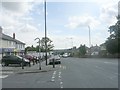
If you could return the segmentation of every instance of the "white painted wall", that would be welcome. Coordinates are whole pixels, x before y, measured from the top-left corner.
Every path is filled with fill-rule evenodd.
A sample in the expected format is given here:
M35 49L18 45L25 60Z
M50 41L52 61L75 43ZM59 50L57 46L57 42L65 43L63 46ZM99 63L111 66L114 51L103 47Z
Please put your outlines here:
M17 48L16 46L17 50L25 50L25 45L21 44L17 44Z
M6 40L2 40L2 48L15 48L15 42Z

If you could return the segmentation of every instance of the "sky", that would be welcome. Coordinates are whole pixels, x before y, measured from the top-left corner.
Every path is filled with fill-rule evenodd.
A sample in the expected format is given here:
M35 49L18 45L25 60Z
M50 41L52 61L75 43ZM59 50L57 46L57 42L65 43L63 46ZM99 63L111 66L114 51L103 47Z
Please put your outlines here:
M90 31L90 35L91 45L96 46L94 45L99 45L105 42L107 39L109 35L108 29L110 25L113 25L117 22L116 17L118 14L118 4L119 0L68 0L46 0L47 2L47 30L47 37L48 37L52 40L54 45L54 49L59 49L70 48L74 46L78 47L82 44L84 44L89 47L90 46L89 41L89 29ZM20 0L22 1L14 0L1 0L0 3L0 25L3 29L3 33L4 33L10 36L14 33L16 34L16 39L17 39L25 43L26 43L26 47L34 45L35 47L38 43L34 39L38 37L40 39L45 36L44 35L44 1L42 0Z

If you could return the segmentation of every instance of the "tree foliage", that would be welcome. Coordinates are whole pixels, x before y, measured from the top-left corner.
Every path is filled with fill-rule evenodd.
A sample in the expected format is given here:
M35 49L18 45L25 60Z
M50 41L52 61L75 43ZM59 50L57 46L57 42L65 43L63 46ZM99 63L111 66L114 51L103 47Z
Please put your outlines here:
M86 46L84 45L80 45L79 50L79 52L80 56L84 56L86 53Z
M25 48L25 53L27 53L27 51L36 51L36 48L32 45L31 47L29 46Z
M109 27L110 36L108 38L106 42L106 48L109 53L112 54L120 53L120 16L117 17L118 20L116 24Z
M40 48L38 44L35 48L33 45L31 47L29 46L25 48L25 52L30 51L34 51L39 52L40 49L41 52L45 52L45 38L43 37L40 41L40 45L41 43ZM47 43L47 51L49 51L53 50L54 45L52 44L52 40L51 39L47 37L46 39Z
M52 44L52 40L50 38L46 37L46 43L47 43L47 51L50 51L53 50L54 45ZM41 48L40 48L42 52L45 52L46 46L45 46L45 37L44 37L41 39ZM37 51L38 51L38 48L37 48ZM37 46L38 47L38 46Z

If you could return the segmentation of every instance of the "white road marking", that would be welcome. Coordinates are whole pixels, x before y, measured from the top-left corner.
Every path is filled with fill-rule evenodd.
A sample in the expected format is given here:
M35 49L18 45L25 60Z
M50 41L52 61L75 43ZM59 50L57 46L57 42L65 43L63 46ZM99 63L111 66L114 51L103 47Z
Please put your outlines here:
M61 88L63 88L62 85Z
M55 77L52 77L53 80Z
M54 74L55 76L56 72L55 70L53 74Z
M63 88L63 84L61 75L61 71L59 71L59 75L58 75L60 83L60 88ZM62 68L63 68L63 67L62 66Z
M50 80L53 82L56 80L52 79Z
M61 72L59 72L59 77L61 74Z
M54 71L52 76L51 81L54 82L55 80L56 71Z
M63 66L63 69L66 69L66 66Z
M4 71L0 72L0 74L7 74L8 73L9 74L14 72L11 71Z
M63 85L61 85L60 88L63 88Z
M61 64L60 67L61 69Z
M60 84L63 84L63 82L60 82Z
M5 78L9 76L7 75L4 75L0 76L0 78Z
M110 64L116 64L118 63L109 62L105 62L103 63Z
M61 78L61 76L58 77Z

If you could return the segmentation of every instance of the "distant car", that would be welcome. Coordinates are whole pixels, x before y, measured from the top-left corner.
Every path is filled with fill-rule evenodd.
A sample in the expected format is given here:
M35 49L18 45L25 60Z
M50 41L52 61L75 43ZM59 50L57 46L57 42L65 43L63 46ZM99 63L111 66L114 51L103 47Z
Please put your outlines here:
M61 59L59 55L55 55L54 57L56 60L60 60Z
M61 57L67 58L69 56L67 54L63 54L63 56Z
M53 64L53 58L55 63L56 64L61 64L61 60L59 59L61 59L59 55L52 55L49 59L49 63L50 65Z
M31 55L25 55L24 58L28 59L30 62L34 60L34 57Z
M29 60L24 58L23 57L23 60L21 56L7 55L8 56L4 56L1 61L2 66L8 66L10 64L20 64L18 65L22 66L22 62L24 66L26 66L30 64L30 61Z

